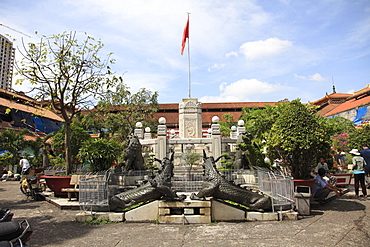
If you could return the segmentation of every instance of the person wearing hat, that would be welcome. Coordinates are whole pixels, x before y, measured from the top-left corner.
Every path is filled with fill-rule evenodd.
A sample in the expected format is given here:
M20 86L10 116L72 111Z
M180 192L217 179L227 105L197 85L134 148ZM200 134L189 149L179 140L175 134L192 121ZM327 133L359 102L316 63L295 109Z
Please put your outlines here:
M312 191L312 195L314 199L319 201L321 205L322 204L324 203L326 198L330 192L330 191L334 191L335 192L337 196L339 196L343 193L342 189L328 183L324 178L326 174L326 172L325 168L318 168L318 173L314 179L315 179L314 185Z
M359 151L356 149L352 149L349 153L353 155L352 161L354 173L355 185L355 196L358 197L359 195L359 184L361 184L361 186L362 192L364 197L367 197L367 190L365 184L365 172L364 168L365 166L365 162Z

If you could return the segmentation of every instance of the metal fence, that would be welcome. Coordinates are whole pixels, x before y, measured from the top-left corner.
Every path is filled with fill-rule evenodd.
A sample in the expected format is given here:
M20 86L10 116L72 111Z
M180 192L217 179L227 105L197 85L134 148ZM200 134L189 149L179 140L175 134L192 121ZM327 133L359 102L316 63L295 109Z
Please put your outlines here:
M108 199L109 201L108 178L108 171L103 173L99 173L87 175L86 177L80 180L79 185L79 203L81 210L85 211L89 210L92 211L109 211L109 204Z
M136 186L141 185L144 181L148 180L153 176L154 176L159 172L157 171L136 170L138 171L133 171L113 172L113 171L109 173L108 182L109 186Z
M277 206L280 210L287 208L287 207L292 208L294 201L294 182L292 178L284 176L282 172L278 170L272 170L260 168L257 169L258 177L258 186L260 191L270 196L272 200L272 211L274 212Z
M104 173L87 175L86 178L80 180L79 199L80 206L82 210L93 210L97 211L104 210L109 210L109 196L125 190L133 188L140 185L140 182L145 182L152 176L156 175L157 172L147 171L137 171L118 173L108 171ZM272 170L260 168L252 170L220 170L220 174L227 180L241 186L259 190L272 198L272 210L275 211L275 208L279 207L281 212L282 208L291 207L294 202L294 183L292 178L284 176L279 170ZM190 170L185 169L175 169L172 179L172 189L177 192L196 192L202 189L204 178L203 169L197 169Z
M196 192L201 191L204 180L204 173L203 169L194 169L190 170L184 169L175 169L174 174L172 178L172 189L178 192ZM230 169L228 170L219 170L220 174L227 180L241 186L250 188L254 188L257 186L256 179L256 175L255 171L251 170L238 170Z
M204 181L203 170L198 170L194 169L194 170L181 169L177 169L174 171L174 175L171 180L172 188L174 191L179 192L193 192L198 191L203 188L202 187L203 181Z
M43 175L54 175L58 173L62 173L67 171L66 170L64 166L63 167L59 166L60 167L56 166L53 166L55 167L49 167L45 169L44 169L43 173L45 174Z

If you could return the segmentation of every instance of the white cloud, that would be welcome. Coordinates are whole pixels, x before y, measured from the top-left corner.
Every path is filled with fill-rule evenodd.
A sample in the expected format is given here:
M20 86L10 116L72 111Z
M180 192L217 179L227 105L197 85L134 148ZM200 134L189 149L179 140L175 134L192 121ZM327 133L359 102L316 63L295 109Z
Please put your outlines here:
M200 102L234 102L249 101L248 97L253 95L260 94L267 94L278 90L284 87L278 84L270 84L266 82L262 82L256 79L242 79L235 82L230 83L224 82L219 85L220 96L205 96L200 98Z
M160 99L166 102L178 102L186 91L186 87L179 89L179 82L187 82L188 66L187 56L180 56L181 39L187 16L186 12L190 12L190 42L192 78L198 82L192 82L199 98L203 97L209 101L227 100L236 101L245 99L275 101L284 98L303 98L306 93L311 101L320 98L325 90L321 87L324 77L315 71L330 76L333 70L342 83L338 82L337 89L344 88L348 89L345 82L352 81L351 88L362 88L368 77L368 67L365 62L369 59L370 50L368 46L370 38L369 4L364 1L359 1L353 4L342 1L333 6L332 1L319 1L315 6L306 1L279 0L274 2L249 0L211 1L179 1L157 0L152 1L82 0L48 1L28 1L26 6L19 1L0 1L0 22L24 33L32 36L32 40L3 27L0 31L11 34L18 39L14 44L22 48L21 37L28 41L38 42L40 35L32 34L36 29L41 34L60 33L65 30L86 31L89 35L102 40L105 45L101 56L113 51L116 62L111 68L119 74L128 70L124 80L134 90L141 87L159 91ZM255 78L262 81L285 85L282 90L265 93L250 89L255 95L241 92L244 87L235 82L241 78ZM17 90L27 91L29 87L26 83ZM228 81L219 90L216 85L223 81ZM292 75L295 71L300 71L295 80ZM240 85L235 91L232 85ZM29 19L29 13L33 13L33 18ZM266 85L261 84L259 88L264 89ZM296 83L300 77L303 83ZM330 77L326 77L326 82L330 81ZM16 59L20 58L17 51ZM344 74L343 68L348 68ZM276 85L266 84L276 88ZM217 95L212 97L204 95Z
M297 78L303 79L305 80L318 81L318 82L322 81L326 81L327 79L323 77L318 73L313 74L315 75L308 76L308 77L295 74L293 75Z
M133 91L137 91L142 88L144 88L148 89L152 91L164 92L168 90L168 86L170 82L174 80L175 79L171 76L159 73L152 73L148 72L146 73L136 72L132 72L128 71L123 77L124 81L124 83L128 85Z
M318 73L315 74L310 76L309 79L315 81L325 81L327 80Z
M209 72L213 69L220 69L224 67L225 67L226 64L219 64L215 63L211 68L208 68L208 72Z
M238 53L233 51L232 51L228 53L224 56L229 57L233 56L237 57L238 55Z
M354 94L355 90L353 89L350 90L345 93L350 94Z
M269 56L276 55L280 54L287 50L291 45L292 47L292 42L287 40L281 40L277 38L269 38L269 39L250 42L245 43L240 47L240 51L246 58L251 59L256 59Z

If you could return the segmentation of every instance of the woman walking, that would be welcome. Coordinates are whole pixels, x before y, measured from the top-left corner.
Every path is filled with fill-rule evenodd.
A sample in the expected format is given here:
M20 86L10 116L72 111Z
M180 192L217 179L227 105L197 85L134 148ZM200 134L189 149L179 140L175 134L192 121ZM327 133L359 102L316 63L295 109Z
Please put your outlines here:
M354 173L355 185L355 196L358 197L359 195L359 184L361 184L361 186L362 192L364 197L368 197L367 195L367 191L365 183L365 169L364 171L365 163L363 157L361 157L361 155L357 149L352 149L349 153L353 155L352 161Z

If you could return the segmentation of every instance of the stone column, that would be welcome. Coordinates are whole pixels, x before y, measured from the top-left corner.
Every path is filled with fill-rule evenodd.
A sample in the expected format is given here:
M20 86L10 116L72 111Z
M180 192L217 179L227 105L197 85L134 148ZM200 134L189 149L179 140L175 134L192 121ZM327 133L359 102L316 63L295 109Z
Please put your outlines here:
M220 124L218 124L219 120L219 117L215 116L212 119L211 131L212 147L212 155L216 160L220 155L221 157L221 139Z
M237 136L242 135L240 134L245 134L246 132L246 130L244 126L245 124L243 120L239 120L238 123L237 132Z
M136 128L134 130L134 134L136 137L137 135L139 139L144 139L144 132L142 128L142 124L141 122L137 122L136 124Z
M151 137L151 131L150 127L146 127L145 129L144 138L145 140L150 139L151 139L152 135Z
M201 103L196 99L183 99L183 102L179 104L179 137L182 138L202 138L202 110Z
M157 134L158 134L157 140L156 151L156 157L161 160L166 157L167 157L167 133L166 120L164 117L160 117L158 121L159 121L158 130Z
M232 126L231 128L230 137L232 139L237 139L238 132L237 134L236 130L237 132L237 127L236 126Z

